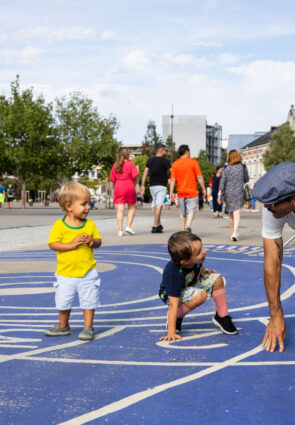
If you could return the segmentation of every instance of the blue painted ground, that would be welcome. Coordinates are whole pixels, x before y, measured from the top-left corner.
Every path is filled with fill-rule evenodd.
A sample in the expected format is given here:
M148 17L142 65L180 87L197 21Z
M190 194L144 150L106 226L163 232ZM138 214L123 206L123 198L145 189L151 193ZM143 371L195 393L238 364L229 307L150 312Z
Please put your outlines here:
M218 270L226 277L230 313L240 333L235 336L224 335L210 322L216 308L212 299L185 318L183 324L182 341L168 344L160 342L160 337L165 334L167 309L157 296L162 270L169 258L165 245L138 245L128 246L104 247L96 252L98 262L112 264L115 269L101 273L101 308L96 312L95 327L97 336L95 341L84 343L76 339L84 322L78 305L72 310L71 325L72 334L67 337L51 338L44 336L44 330L57 322L52 285L55 274L37 270L33 273L0 274L0 383L0 425L94 424L123 425L192 424L293 425L295 414L295 311L294 294L295 250L286 247L282 277L283 306L288 330L284 353L267 353L259 348L264 333L268 312L263 284L263 248L219 245L207 245L206 267ZM55 261L55 253L46 250L1 253L1 261Z

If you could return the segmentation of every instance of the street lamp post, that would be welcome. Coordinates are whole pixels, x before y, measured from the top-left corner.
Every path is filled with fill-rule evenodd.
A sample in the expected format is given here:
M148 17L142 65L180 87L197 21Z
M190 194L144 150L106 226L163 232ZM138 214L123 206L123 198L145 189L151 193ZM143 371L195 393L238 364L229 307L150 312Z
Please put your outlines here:
M173 117L174 119L173 110L173 103L172 106L172 110L170 118L171 118L171 165L173 161Z

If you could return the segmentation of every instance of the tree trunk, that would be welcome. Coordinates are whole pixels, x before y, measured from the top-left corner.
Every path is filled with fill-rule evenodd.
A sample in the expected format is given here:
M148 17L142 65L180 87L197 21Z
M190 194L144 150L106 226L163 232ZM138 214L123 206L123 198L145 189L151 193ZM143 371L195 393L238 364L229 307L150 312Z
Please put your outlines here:
M24 182L23 181L21 195L22 203L22 207L25 208L26 208L26 183Z

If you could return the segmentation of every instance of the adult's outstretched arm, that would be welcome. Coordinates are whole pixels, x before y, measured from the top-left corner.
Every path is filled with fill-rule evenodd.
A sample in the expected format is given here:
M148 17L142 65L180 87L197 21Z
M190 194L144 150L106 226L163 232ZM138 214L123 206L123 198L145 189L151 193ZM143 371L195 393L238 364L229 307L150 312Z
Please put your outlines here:
M274 239L268 239L264 238L264 283L269 305L270 319L268 326L266 328L265 335L261 345L265 346L267 351L274 352L278 341L280 353L284 350L284 341L286 333L286 329L285 322L280 299L281 275L281 268L283 257L283 242L282 238Z

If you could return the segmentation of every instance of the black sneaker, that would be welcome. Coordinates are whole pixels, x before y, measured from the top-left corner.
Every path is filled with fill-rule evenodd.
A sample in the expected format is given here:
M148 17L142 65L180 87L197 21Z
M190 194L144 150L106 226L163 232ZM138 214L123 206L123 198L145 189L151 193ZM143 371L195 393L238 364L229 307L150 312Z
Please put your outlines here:
M212 320L213 323L220 328L223 333L233 335L239 333L232 322L231 317L228 315L222 318L216 313Z
M181 332L181 327L183 319L184 318L177 318L176 325L176 333L177 333ZM166 325L166 330L168 330L168 319Z
M163 230L163 226L160 224L161 225L157 226L158 229Z
M185 232L192 233L192 231L190 227L186 226L184 229Z
M152 227L151 233L163 233L162 229L159 228L159 226L155 227Z
M176 325L176 332L181 332L181 327L183 319L184 318L177 318Z

